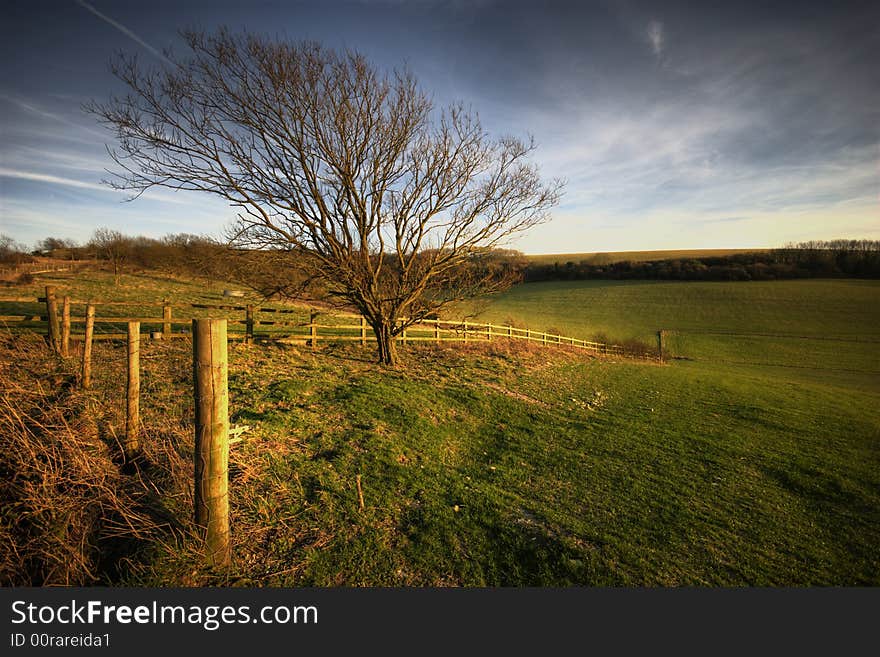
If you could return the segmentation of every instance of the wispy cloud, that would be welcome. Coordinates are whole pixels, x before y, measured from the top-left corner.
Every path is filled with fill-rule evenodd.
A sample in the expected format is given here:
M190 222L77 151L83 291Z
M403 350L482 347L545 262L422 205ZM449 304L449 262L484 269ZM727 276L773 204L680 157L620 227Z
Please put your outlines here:
M50 235L55 235L85 241L94 229L104 226L130 234L143 234L155 237L174 232L199 233L217 235L224 222L232 220L234 214L222 203L202 200L189 206L182 211L164 212L161 206L153 202L131 203L107 202L97 197L85 198L74 204L64 195L47 195L37 203L28 198L12 198L0 194L0 213L3 231L12 234L20 241L31 243Z
M665 45L665 39L664 26L662 22L653 19L648 25L646 32L646 36L655 56L660 57L663 53Z
M694 223L707 224L730 223L734 223L748 221L750 217L744 216L732 216L728 217L711 218L701 219L692 219L685 222L680 220L679 223Z
M0 167L0 178L7 178L90 190L116 194L123 200L122 195L128 196L130 192L113 188L108 185L75 179L68 177L33 171ZM139 199L150 200L157 202L194 207L206 204L202 196L189 192L178 192L163 190L150 190L140 195Z
M47 166L67 172L78 172L85 175L80 177L99 175L99 177L106 175L108 162L106 158L102 159L96 156L91 156L80 151L62 149L54 146L50 147L23 146L4 152L5 164L9 167L24 170L44 170Z
M157 49L146 42L134 32L122 24L99 11L90 4L82 0L76 0L77 4L118 30L125 35L146 49L152 54L167 64L173 66L175 65Z
M10 178L61 185L104 192L112 192L116 191L107 186L87 182L65 177L46 174L35 172L10 169L6 168L0 168L0 177Z
M14 105L24 112L30 115L76 128L80 132L88 133L103 139L107 137L107 133L102 132L96 129L85 126L59 114L49 111L30 100L4 93L0 94L0 100L10 103Z

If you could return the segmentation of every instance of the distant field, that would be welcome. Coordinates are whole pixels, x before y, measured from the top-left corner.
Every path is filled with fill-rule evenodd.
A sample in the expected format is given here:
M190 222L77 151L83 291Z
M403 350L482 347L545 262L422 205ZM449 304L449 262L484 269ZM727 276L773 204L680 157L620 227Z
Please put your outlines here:
M160 302L165 298L177 301L216 303L230 300L223 296L224 289L239 289L237 285L213 280L188 278L158 271L128 272L121 275L118 286L114 282L114 277L111 272L91 269L79 273L62 271L38 274L30 284L0 288L0 297L27 296L42 296L46 285L56 286L61 294L68 293L77 299L86 300L129 302ZM236 303L242 303L243 299L235 299Z
M709 362L789 368L845 379L877 378L880 373L880 282L863 280L812 280L752 282L578 281L549 282L522 284L495 298L479 316L489 321L521 323L542 331L550 326L576 338L605 334L614 341L632 338L654 345L658 329L667 329L666 346L671 356Z
M688 259L708 257L720 257L748 253L763 252L767 249L699 249L695 250L664 250L617 252L602 252L530 255L526 256L531 263L538 264L547 264L572 262L577 263L584 262L595 265L601 265L627 261L636 262L648 262L672 259Z

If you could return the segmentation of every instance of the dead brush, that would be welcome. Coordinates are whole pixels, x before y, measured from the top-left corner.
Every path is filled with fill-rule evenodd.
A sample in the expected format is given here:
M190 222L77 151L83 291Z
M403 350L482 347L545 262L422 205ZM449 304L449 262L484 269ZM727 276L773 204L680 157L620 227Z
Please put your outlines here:
M76 376L52 356L41 337L33 335L5 335L0 336L0 504L0 586L78 585L107 582L109 563L123 557L129 545L154 537L165 530L149 508L151 490L139 476L125 473L117 461L115 444L101 437L94 414L71 386Z

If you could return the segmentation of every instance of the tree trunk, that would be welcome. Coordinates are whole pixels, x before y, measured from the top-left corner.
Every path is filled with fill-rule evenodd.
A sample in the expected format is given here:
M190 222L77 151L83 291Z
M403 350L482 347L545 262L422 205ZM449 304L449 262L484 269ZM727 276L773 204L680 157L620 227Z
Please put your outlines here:
M397 354L395 338L392 333L392 324L386 320L373 325L373 329L377 339L378 351L378 358L379 362L386 365L393 366L397 364Z

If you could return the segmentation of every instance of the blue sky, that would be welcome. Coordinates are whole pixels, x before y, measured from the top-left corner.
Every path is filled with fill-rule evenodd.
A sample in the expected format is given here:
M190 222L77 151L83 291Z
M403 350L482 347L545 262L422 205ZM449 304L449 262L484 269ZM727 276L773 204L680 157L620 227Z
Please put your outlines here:
M177 31L184 27L245 29L287 39L314 38L330 46L359 49L383 67L409 66L440 105L460 99L477 111L492 134L534 135L539 146L534 158L546 176L567 179L566 194L550 223L532 230L511 246L532 253L691 248L769 247L806 239L880 237L880 5L865 2L709 3L614 1L566 3L444 0L332 2L142 2L13 0L5 2L0 41L0 231L28 244L48 235L85 241L98 226L157 237L174 231L219 235L234 213L218 199L195 193L153 191L132 202L101 183L112 163L104 148L111 136L81 109L82 103L123 91L109 72L109 61L116 51L137 52L144 62L162 65L162 48L182 49Z

